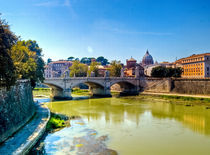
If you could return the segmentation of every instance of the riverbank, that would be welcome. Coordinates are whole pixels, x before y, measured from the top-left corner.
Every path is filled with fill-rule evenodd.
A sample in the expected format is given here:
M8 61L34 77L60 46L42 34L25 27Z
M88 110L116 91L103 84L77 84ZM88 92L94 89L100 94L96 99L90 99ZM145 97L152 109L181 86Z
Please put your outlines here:
M36 105L36 113L32 120L29 122L16 133L2 144L1 146L0 144L0 154L8 155L15 154L25 154L29 152L30 150L37 142L42 136L44 133L46 129L47 122L48 122L50 117L50 113L49 109L45 107L45 106L38 103Z
M200 104L208 106L210 106L210 96L204 95L194 95L186 94L170 93L157 93L147 92L143 92L139 95L141 96L143 95L150 96L163 99L171 101L186 101L184 102L188 101L192 102L193 100L194 104Z

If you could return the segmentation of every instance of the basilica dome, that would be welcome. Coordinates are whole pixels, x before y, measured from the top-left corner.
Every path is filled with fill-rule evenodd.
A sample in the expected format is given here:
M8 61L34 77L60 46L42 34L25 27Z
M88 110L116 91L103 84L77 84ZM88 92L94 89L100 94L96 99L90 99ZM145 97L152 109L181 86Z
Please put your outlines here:
M149 65L154 64L153 58L149 53L147 49L145 56L144 54L144 56L142 60L142 65L145 66Z

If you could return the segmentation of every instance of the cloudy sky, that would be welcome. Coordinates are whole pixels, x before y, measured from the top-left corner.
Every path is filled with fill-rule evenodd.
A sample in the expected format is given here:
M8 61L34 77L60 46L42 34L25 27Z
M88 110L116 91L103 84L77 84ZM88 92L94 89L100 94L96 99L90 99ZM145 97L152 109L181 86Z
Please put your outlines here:
M159 62L164 61L171 61L197 53L210 52L210 0L0 0L0 11L2 14L1 18L6 19L11 26L11 30L25 40L29 39L36 40L43 50L45 60L50 57L54 60L65 59L72 56L81 58L85 56L92 57L104 56L110 60L118 59L123 62L132 56L139 61L141 60L147 49L148 49L154 59Z

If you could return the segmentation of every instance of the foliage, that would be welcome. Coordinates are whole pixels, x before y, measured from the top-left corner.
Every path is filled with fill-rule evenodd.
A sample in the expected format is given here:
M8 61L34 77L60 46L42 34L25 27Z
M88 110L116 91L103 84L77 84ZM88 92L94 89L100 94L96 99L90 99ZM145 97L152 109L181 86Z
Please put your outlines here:
M96 62L91 62L90 67L89 65L88 75L90 76L92 71L93 72L95 73L95 77L98 77L99 76L99 72L98 65L100 65L100 63Z
M47 59L47 64L51 63L52 61L52 59L50 58Z
M85 64L90 65L92 61L92 59L96 59L93 57L88 57L90 58L84 57L83 57L80 62Z
M51 112L51 117L49 121L48 120L47 128L46 126L47 131L52 131L54 129L65 127L65 122L59 115L52 113Z
M78 77L82 77L87 76L87 72L88 68L87 65L83 64L78 61L74 61L71 67L70 68L70 77L74 77L74 76Z
M176 68L167 68L162 66L158 66L158 67L153 68L151 72L151 76L154 77L181 77L182 71L182 69L180 67Z
M122 66L120 62L121 61L117 61L115 60L111 62L110 65L109 72L110 70L110 76L115 77L120 77L121 73Z
M68 61L73 61L75 58L72 56L68 58Z
M13 61L16 68L16 73L18 77L19 78L26 79L30 79L31 83L31 86L34 88L36 84L36 82L43 82L44 78L44 65L45 65L41 54L42 50L41 50L36 42L36 41L29 40L27 41L18 41L16 45L14 45L9 53Z
M25 79L29 79L33 78L34 75L36 71L37 66L36 64L35 57L36 53L29 50L27 47L23 45L21 41L18 41L16 45L14 45L9 53L10 57L11 57L16 68L16 73L19 79L20 78Z
M23 41L24 44L25 42L26 47L28 47L30 51L35 52L36 52L36 56L35 58L37 66L35 74L33 77L32 79L31 77L31 84L33 88L36 86L36 82L43 82L44 80L44 68L45 64L43 59L42 58L42 50L39 46L36 41L29 40L27 41Z
M11 58L8 53L11 49L14 44L16 43L17 39L17 38L10 30L10 28L8 24L4 19L3 21L0 17L0 86L5 86L8 88L14 84L15 84L16 80L15 69L15 67L13 63Z
M99 57L95 60L100 63L102 63L100 64L104 66L108 64L109 64L108 60L106 59L102 56Z

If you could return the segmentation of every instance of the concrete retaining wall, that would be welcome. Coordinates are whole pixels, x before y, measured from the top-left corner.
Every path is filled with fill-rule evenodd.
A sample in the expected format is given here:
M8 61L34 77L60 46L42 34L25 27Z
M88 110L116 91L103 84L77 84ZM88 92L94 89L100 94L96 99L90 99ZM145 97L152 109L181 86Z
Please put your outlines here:
M7 92L5 88L0 88L0 143L4 141L10 136L16 132L19 129L27 122L31 119L35 112L35 106L33 100L32 91L30 83L28 80L21 80L16 82L18 83L10 89L11 90Z

